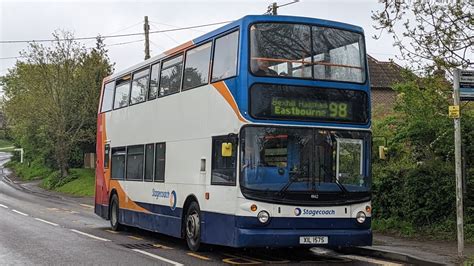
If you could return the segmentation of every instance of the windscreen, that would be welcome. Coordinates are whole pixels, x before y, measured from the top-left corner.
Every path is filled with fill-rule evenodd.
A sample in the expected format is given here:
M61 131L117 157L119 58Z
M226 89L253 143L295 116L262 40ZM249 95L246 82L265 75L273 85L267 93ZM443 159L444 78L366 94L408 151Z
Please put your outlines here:
M275 23L259 23L251 26L250 31L251 59L251 70L254 75L261 76L284 77L342 81L360 83L365 82L365 58L363 36L359 33L333 28L297 24Z
M364 159L369 158L370 133L357 131L338 131L317 129L278 127L250 126L244 128L241 135L241 186L251 190L271 192L282 196L286 193L297 192L308 192L312 193L327 192L365 192L370 190L369 163Z

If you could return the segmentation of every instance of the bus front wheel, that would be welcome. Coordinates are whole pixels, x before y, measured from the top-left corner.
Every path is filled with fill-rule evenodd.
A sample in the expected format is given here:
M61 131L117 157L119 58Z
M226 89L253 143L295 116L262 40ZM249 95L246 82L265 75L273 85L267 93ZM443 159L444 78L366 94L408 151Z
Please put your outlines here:
M194 201L189 205L186 212L185 223L185 233L187 244L190 250L196 251L200 248L201 240L201 225L200 218L201 218L199 205Z
M123 227L119 222L119 202L117 194L114 194L111 199L110 204L110 220L111 228L115 231L119 231L123 229Z

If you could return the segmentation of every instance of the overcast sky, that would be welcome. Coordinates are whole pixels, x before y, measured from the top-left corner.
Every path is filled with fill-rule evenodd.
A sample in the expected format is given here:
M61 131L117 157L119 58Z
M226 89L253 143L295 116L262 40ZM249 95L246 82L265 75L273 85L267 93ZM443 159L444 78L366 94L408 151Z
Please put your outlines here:
M60 29L74 32L76 37L84 37L102 35L134 33L143 31L143 19L146 14L150 19L151 31L160 30L234 20L249 14L263 14L272 0L211 1L157 0L153 1L143 0L129 1L125 0L69 1L22 1L0 0L0 40L23 40L50 39L53 31ZM365 30L368 53L380 60L386 60L398 54L398 50L392 46L392 38L384 34L380 40L371 39L373 35L377 33L372 27L371 12L384 7L376 0L342 0L338 1L330 0L300 0L300 2L279 9L279 14L311 17L338 21L361 26ZM110 60L116 63L115 68L118 71L140 62L144 56L144 48L143 36L133 36L120 38L106 39L105 42L108 46ZM198 29L154 34L150 35L152 56L199 36L220 26L213 26ZM21 50L27 48L27 44L17 44L0 44L0 76L6 73L7 69L14 66L16 59L6 59L18 56ZM95 40L82 42L88 47L94 46ZM292 0L278 0L280 5Z

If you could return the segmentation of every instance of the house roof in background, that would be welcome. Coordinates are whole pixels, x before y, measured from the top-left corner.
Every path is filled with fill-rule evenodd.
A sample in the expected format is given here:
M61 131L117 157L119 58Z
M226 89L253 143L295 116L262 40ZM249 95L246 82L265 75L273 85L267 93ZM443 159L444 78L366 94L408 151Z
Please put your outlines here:
M403 80L402 75L402 67L392 61L379 61L372 56L368 55L368 64L371 86L371 88L375 89L380 88L391 88L395 84Z

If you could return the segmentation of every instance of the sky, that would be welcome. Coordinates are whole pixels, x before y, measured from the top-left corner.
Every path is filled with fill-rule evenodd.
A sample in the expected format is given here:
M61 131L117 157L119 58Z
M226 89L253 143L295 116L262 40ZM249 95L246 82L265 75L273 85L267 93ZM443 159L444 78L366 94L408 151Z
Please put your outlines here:
M255 0L225 1L209 0L205 1L177 0L134 0L61 1L41 0L36 1L0 0L0 40L28 40L51 39L54 30L64 30L73 32L75 37L91 37L101 35L136 33L143 32L144 15L149 17L151 31L170 29L235 20L249 14L263 14L274 0ZM311 17L332 20L361 26L366 33L367 53L379 60L395 59L395 55L399 53L398 48L393 47L391 37L385 34L378 40L371 38L379 32L373 28L372 11L382 9L383 5L376 0L301 0L296 3L278 9L279 15L289 15ZM115 70L120 71L144 60L144 36L133 36L129 37L105 39L110 60L115 63ZM197 37L220 26L220 25L189 30L151 34L150 39L151 56L157 55L164 51ZM0 76L7 74L7 69L13 67L21 50L27 49L28 43L5 44L0 42ZM95 40L82 41L86 47L94 47ZM277 0L277 4L285 4L292 0Z

